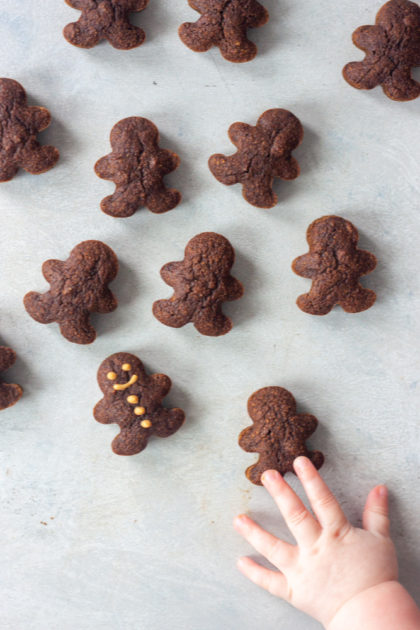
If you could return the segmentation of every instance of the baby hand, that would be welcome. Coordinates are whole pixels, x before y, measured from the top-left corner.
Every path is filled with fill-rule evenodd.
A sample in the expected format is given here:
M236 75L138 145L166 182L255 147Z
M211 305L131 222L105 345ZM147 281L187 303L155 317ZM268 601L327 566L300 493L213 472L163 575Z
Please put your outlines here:
M309 459L300 456L294 463L294 468L304 488L314 512L314 517L278 472L271 470L263 473L262 482L275 501L297 543L297 546L286 543L267 532L244 514L235 518L234 527L255 549L269 560L280 571L268 570L247 557L240 558L238 565L242 573L255 583L317 619L327 627L343 606L369 589L388 583L395 583L399 574L395 550L389 534L388 503L386 486L377 486L369 493L363 516L363 529L356 528L349 523L335 498Z

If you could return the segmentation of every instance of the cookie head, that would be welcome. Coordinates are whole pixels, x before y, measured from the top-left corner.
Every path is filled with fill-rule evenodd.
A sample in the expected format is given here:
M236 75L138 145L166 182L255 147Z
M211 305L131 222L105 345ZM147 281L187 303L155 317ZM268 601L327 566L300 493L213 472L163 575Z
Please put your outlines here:
M127 401L130 397L130 405L138 393L139 380L144 380L145 374L144 367L141 361L134 355L126 353L117 353L103 361L98 371L98 382L103 393L119 399Z
M335 250L341 250L345 249L352 250L357 246L358 238L358 232L355 226L341 217L332 215L322 217L314 221L309 227L307 231L307 239L312 251L316 252L325 250L325 243L329 243L329 248Z
M22 86L15 80L7 78L0 78L0 117L3 118L10 115L10 106L17 104L22 105L26 105L26 93Z
M233 265L235 256L233 247L225 237L216 233L206 232L198 235L190 240L185 249L185 257L190 261L192 266L204 265L209 273L217 273L219 276L221 272L228 272Z

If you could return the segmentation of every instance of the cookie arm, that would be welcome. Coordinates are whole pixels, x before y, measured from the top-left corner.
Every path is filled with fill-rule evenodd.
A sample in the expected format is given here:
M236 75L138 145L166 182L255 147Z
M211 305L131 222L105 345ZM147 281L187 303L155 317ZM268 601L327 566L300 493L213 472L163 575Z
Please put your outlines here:
M23 392L22 388L16 384L0 383L0 410L3 410L14 405L21 397Z
M298 275L302 277L309 278L313 278L319 273L320 267L321 262L318 256L310 253L306 254L296 258L292 263L292 270Z
M113 412L113 408L111 404L104 398L98 402L95 406L93 412L94 417L97 422L104 424L109 424L115 422L117 417Z
M26 111L29 114L31 123L34 128L37 132L41 132L49 126L51 122L51 115L48 109L42 107L36 106L28 107Z
M116 298L109 288L105 288L101 294L97 299L95 306L95 311L102 314L109 313L115 310L118 306L118 302Z
M43 294L36 292L29 292L24 297L24 306L29 315L35 320L40 323L47 324L56 321L56 308L53 300L51 297L50 292Z
M171 379L167 375L163 374L152 374L150 378L157 396L158 396L162 399L169 393L171 386Z
M259 442L258 435L255 431L253 426L249 426L242 431L239 436L238 441L239 446L246 452L257 452Z
M238 299L242 297L244 292L244 288L241 282L232 276L229 276L226 282L227 296L227 301L233 301Z
M361 275L365 275L371 272L375 269L377 264L377 260L375 256L369 252L364 250L358 250L357 265L361 272Z
M122 165L120 164L118 159L114 157L113 153L111 153L99 159L95 164L94 169L97 176L103 179L113 181L116 176L122 171Z
M185 419L185 415L182 409L176 408L169 409L162 409L162 412L156 422L153 423L153 434L162 438L168 437L175 433L182 425Z
M178 32L180 38L183 43L192 50L196 52L207 52L212 46L217 44L221 36L221 32L220 25L216 22L211 20L207 15L203 15L195 23L191 22L184 23L179 27ZM199 8L193 7L195 10L202 11ZM207 10L203 7L203 13ZM198 0L194 3L198 5Z
M184 267L184 261L173 261L175 262L170 262L164 265L161 269L160 274L165 283L172 287L174 287L176 283L178 278L182 275Z
M229 186L238 183L243 169L237 166L236 154L229 157L222 154L214 154L209 158L208 165L211 172L218 181Z

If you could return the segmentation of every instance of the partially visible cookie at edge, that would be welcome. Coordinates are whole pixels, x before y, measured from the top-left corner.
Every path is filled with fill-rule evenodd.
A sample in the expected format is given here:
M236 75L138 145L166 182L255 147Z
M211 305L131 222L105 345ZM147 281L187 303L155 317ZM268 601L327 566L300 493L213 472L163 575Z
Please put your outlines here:
M376 299L375 292L362 286L359 281L361 276L365 275L374 270L377 264L376 256L367 251L358 249L358 232L355 226L349 221L334 215L329 215L317 219L308 227L307 236L309 247L308 253L295 259L292 264L293 271L298 275L312 280L311 290L297 299L297 304L302 311L314 315L327 315L335 305L340 305L347 313L356 313L369 309L374 303Z
M162 179L177 168L180 163L179 156L175 153L159 147L159 132L154 123L144 117L128 117L115 124L111 131L110 138L112 152L95 163L95 171L99 178L113 181L116 186L114 194L102 199L101 208L104 213L117 218L124 218L132 216L140 207L144 206L154 213L163 213L173 209L178 205L181 199L181 195L176 189L167 189Z
M101 363L97 376L99 385L104 395L94 408L94 416L97 421L104 424L117 423L120 428L120 432L114 439L112 443L112 450L119 455L131 456L140 452L147 446L149 438L153 436L164 438L173 435L184 423L185 415L182 409L163 407L162 400L168 394L171 387L171 381L169 377L163 374L147 374L143 365L139 358L131 353L119 352L110 356Z
M32 174L41 174L53 168L59 159L59 152L54 146L40 145L37 140L37 134L50 126L51 118L50 112L44 107L34 106L28 106L26 93L22 85L13 79L5 78L0 78L0 182L5 182L11 180L21 168Z
M174 294L170 299L158 300L153 305L153 314L161 323L178 329L191 321L195 327L202 335L213 336L224 335L232 329L232 322L222 311L223 302L236 300L243 296L243 285L229 273L234 263L235 255L233 247L225 237L219 234L211 232L206 232L193 237L186 246L184 260L167 263L161 270L161 277L170 286L174 288Z
M83 48L92 48L102 40L107 40L115 49L128 50L138 47L145 42L145 31L130 22L130 12L142 12L148 6L149 0L65 0L69 6L82 12L77 22L66 25L63 30L63 34L66 40L75 46Z
M12 406L21 398L23 391L21 385L6 383L0 378L0 410L3 410ZM10 347L0 346L0 372L3 372L9 369L16 361L16 353Z
M262 485L261 476L266 470L273 469L284 475L288 472L294 472L293 461L299 456L307 456L318 470L324 462L324 457L321 452L307 450L306 441L314 432L318 425L318 420L311 414L296 414L296 402L292 394L282 387L272 386L263 388L255 392L248 400L248 413L254 423L240 433L238 443L244 451L260 453L257 463L247 468L246 475L251 482L257 485Z
M89 240L81 243L74 247L67 260L47 260L42 267L43 276L51 286L49 291L43 294L32 291L24 296L24 305L29 315L39 323L48 324L54 322L59 324L61 334L69 341L80 344L90 344L96 339L96 332L90 322L90 314L95 313L108 314L117 308L117 300L107 285L116 277L118 270L118 260L113 250L101 241Z
M420 94L420 83L414 80L411 73L413 67L420 66L420 6L414 2L407 0L389 0L378 12L375 25L367 25L359 27L353 34L353 44L366 53L365 60L347 64L343 70L343 76L350 85L358 89L365 89L369 90L381 84L384 93L391 99L397 101L408 101L417 98Z

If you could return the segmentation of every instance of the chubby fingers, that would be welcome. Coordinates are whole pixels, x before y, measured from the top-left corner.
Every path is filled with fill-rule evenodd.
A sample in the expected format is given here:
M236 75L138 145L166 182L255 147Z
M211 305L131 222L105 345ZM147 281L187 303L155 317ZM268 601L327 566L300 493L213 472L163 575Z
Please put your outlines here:
M347 527L351 527L338 502L310 460L305 457L298 457L294 462L294 467L297 475L303 486L312 508L322 528L333 530L337 533L343 531Z
M268 470L262 476L262 482L276 503L280 511L284 518L289 529L299 545L310 546L317 540L321 533L321 528L319 524L310 513L296 494L277 471L273 470Z
M295 553L295 547L277 538L262 528L250 518L245 515L239 515L234 520L234 527L254 548L257 551L266 558L273 564L279 568L283 568L289 565L293 561Z
M287 600L289 599L287 580L284 575L280 572L273 571L263 567L248 557L243 557L238 560L238 568L246 577L259 586L263 588L272 594Z
M376 535L388 537L389 535L389 527L388 492L386 486L380 485L371 490L367 498L363 516L363 527L367 530Z

